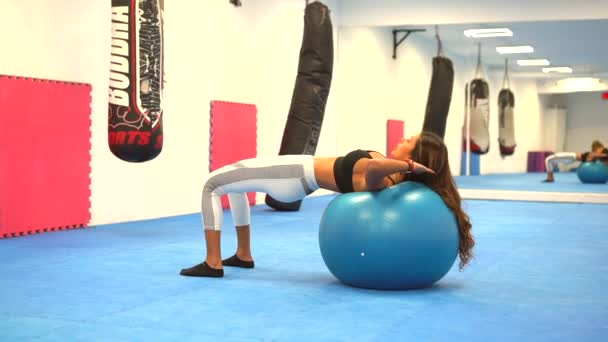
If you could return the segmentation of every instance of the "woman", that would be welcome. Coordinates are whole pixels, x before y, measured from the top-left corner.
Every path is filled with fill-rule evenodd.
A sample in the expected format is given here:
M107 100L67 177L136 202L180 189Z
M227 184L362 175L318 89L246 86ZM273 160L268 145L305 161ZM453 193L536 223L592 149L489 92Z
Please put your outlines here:
M559 152L549 156L545 159L545 163L547 175L546 179L542 182L549 183L554 182L554 169L559 163L568 164L574 163L575 161L586 162L590 162L598 159L605 161L608 156L608 151L599 140L594 140L592 143L590 152L579 153L573 152Z
M250 248L250 213L246 192L264 192L281 201L290 202L300 200L317 189L321 188L343 193L359 191L376 191L409 180L422 182L438 193L455 215L459 226L460 240L459 252L461 269L468 263L472 256L472 248L474 244L469 218L461 208L461 200L449 168L447 148L440 137L433 133L424 132L417 136L401 140L399 144L391 153L391 158L386 158L378 152L357 150L351 152L344 157L322 158L305 155L280 156L245 160L219 169L209 174L205 182L202 200L202 214L204 223L207 252L206 261L188 269L183 269L180 274L186 276L223 277L223 266L254 268L254 263ZM220 197L224 194L228 194L237 234L237 250L233 256L225 260L221 260L220 235L223 214Z

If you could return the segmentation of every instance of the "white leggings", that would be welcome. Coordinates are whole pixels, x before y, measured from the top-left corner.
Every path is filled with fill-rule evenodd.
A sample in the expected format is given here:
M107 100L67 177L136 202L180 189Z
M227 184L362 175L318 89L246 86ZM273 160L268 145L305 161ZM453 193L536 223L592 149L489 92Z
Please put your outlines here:
M577 159L577 154L574 152L559 152L550 156L545 159L546 169L547 172L551 171L552 172L556 166L560 163L569 164L575 162Z
M202 217L205 230L220 230L222 225L223 213L221 202L221 195L228 194L233 220L236 226L250 225L250 210L246 192L263 192L282 202L294 202L302 199L319 188L314 175L314 158L310 155L285 155L280 156L249 159L225 166L210 173L205 179L202 197Z

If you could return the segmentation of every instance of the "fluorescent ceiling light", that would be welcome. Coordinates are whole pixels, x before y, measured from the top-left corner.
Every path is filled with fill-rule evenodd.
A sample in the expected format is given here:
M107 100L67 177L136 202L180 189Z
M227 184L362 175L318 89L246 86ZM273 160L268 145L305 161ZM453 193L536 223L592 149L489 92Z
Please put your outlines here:
M525 60L517 60L517 64L520 66L546 66L550 65L550 64L549 60L545 59L527 59Z
M545 73L572 73L573 71L573 69L569 67L546 67L541 70Z
M600 90L604 88L600 79L587 77L585 78L569 78L558 81L558 85L564 90L569 91L591 91Z
M464 36L471 38L479 38L498 37L513 36L512 31L507 28L494 28L490 29L469 29L464 31Z
M531 46L502 46L500 47L496 47L496 51L501 54L510 54L529 53L533 53L535 49Z

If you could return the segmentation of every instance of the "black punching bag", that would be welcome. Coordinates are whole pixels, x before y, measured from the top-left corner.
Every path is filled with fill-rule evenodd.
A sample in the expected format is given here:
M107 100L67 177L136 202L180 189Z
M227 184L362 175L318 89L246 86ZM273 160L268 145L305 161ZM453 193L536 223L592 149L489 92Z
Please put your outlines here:
M450 107L454 80L454 73L452 61L444 56L438 56L433 58L433 66L432 77L427 102L425 117L423 125L423 131L432 132L444 138L445 134L447 119Z
M163 58L162 0L112 0L112 37L109 94L108 139L110 150L116 157L129 162L143 162L151 160L160 154L163 142L162 114Z
M319 2L314 2L307 5L305 10L303 39L300 51L298 71L287 120L282 139L279 155L293 154L298 155L303 154L314 155L318 142L322 125L324 113L332 79L333 61L333 36L330 12L327 6ZM302 201L287 203L278 201L267 195L265 199L266 204L279 211L298 211Z

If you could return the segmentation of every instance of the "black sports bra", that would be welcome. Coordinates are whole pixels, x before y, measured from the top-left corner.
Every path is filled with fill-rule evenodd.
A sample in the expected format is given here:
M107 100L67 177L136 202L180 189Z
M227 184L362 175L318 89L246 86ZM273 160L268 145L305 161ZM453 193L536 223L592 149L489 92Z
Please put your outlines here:
M334 178L337 186L341 193L345 193L354 192L354 187L352 182L353 170L355 163L359 160L363 158L373 159L369 152L373 151L366 151L358 149L350 152L343 157L338 157L335 161L333 168L334 174Z

